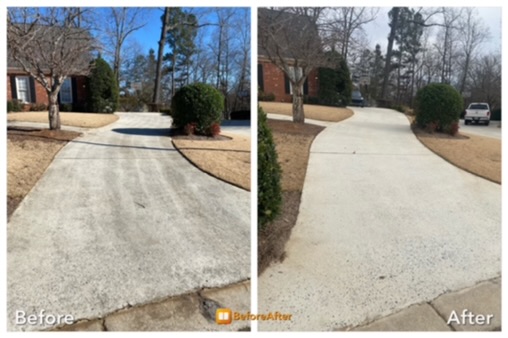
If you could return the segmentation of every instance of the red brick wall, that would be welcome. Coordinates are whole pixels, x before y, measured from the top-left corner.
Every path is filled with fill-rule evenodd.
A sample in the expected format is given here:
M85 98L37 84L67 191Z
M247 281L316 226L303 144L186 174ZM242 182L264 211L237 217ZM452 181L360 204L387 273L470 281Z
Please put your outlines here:
M86 77L80 76L76 78L76 87L77 97L73 99L74 103L85 103L87 94L86 89ZM48 105L49 101L46 91L42 85L38 82L34 80L36 99L36 104L43 104ZM12 92L11 84L11 80L10 76L24 76L23 72L15 74L13 73L8 75L7 76L7 99L8 101L13 99ZM28 109L30 105L26 105L25 109Z
M285 92L285 80L283 71L278 68L277 66L272 63L268 62L261 62L263 69L263 83L264 87L263 89L264 93L273 93L275 96L275 101L280 102L292 102L292 95ZM310 73L308 77L308 96L313 97L317 97L319 88L318 73L316 69L313 69Z

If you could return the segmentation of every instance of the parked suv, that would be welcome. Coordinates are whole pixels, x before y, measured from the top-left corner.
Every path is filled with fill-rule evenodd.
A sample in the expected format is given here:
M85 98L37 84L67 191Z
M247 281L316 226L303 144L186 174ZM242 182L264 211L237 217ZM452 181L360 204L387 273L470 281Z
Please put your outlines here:
M352 94L351 105L354 106L364 107L365 105L365 101L360 91L353 91Z
M489 126L491 114L489 105L486 103L471 103L466 110L464 117L464 121L465 125L467 125L472 122L476 122L478 123L482 122Z

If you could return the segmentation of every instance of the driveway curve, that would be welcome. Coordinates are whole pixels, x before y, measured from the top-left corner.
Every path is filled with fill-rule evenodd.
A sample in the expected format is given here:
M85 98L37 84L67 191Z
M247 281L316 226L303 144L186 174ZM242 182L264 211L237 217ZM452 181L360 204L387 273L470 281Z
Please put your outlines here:
M259 331L271 330L328 331L353 326L395 312L412 304L430 300L448 291L457 290L500 275L501 271L501 186L470 174L448 163L425 148L414 136L404 115L391 110L366 108L355 109L355 116L327 128L317 136L312 145L298 219L286 248L286 258L282 263L271 266L259 277L259 313L274 311L293 314L291 322L259 322Z
M169 117L146 113L119 113L120 119L113 124L87 133L66 145L58 154L43 176L12 216L7 228L8 330L42 330L46 325L21 326L15 324L15 311L23 311L27 314L38 314L42 310L51 315L72 315L75 320L99 317L118 309L146 303L208 287L219 287L247 279L250 275L250 193L215 179L192 166L173 147L170 138L166 136L171 122Z

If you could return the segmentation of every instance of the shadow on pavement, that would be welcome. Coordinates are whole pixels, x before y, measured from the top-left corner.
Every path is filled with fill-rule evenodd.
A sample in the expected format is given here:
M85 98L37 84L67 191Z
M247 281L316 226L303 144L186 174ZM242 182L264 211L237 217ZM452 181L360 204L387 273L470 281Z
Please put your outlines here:
M170 128L116 128L111 130L114 132L130 135L149 136L169 136L170 134Z

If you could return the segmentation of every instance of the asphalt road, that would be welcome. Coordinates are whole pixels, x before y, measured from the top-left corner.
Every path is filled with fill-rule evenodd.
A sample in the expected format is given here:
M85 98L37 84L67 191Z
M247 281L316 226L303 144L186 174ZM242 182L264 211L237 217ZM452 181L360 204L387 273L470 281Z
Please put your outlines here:
M501 271L501 186L470 174L455 167L426 149L412 134L407 118L402 114L389 110L370 108L354 108L355 116L327 128L317 136L312 145L297 223L287 244L285 260L268 268L260 277L258 283L259 314L274 311L293 314L292 321L281 322L265 321L258 323L259 330L327 331L353 326L393 313L410 305L433 299L448 291L458 290L500 275Z
M461 119L459 127L460 127L459 131L462 133L470 134L489 137L499 139L501 139L502 133L502 128L499 127L500 123L499 121L491 121L488 127L483 124L471 124L466 126Z
M192 166L173 147L167 132L171 122L170 118L156 114L126 113L114 124L92 131L68 144L60 151L41 179L13 215L7 227L7 279L8 293L7 330L29 330L42 329L47 325L20 326L15 324L16 310L34 314L44 309L46 314L59 315L71 314L75 320L98 317L119 309L197 290L203 287L219 287L250 278L250 193L215 179Z

